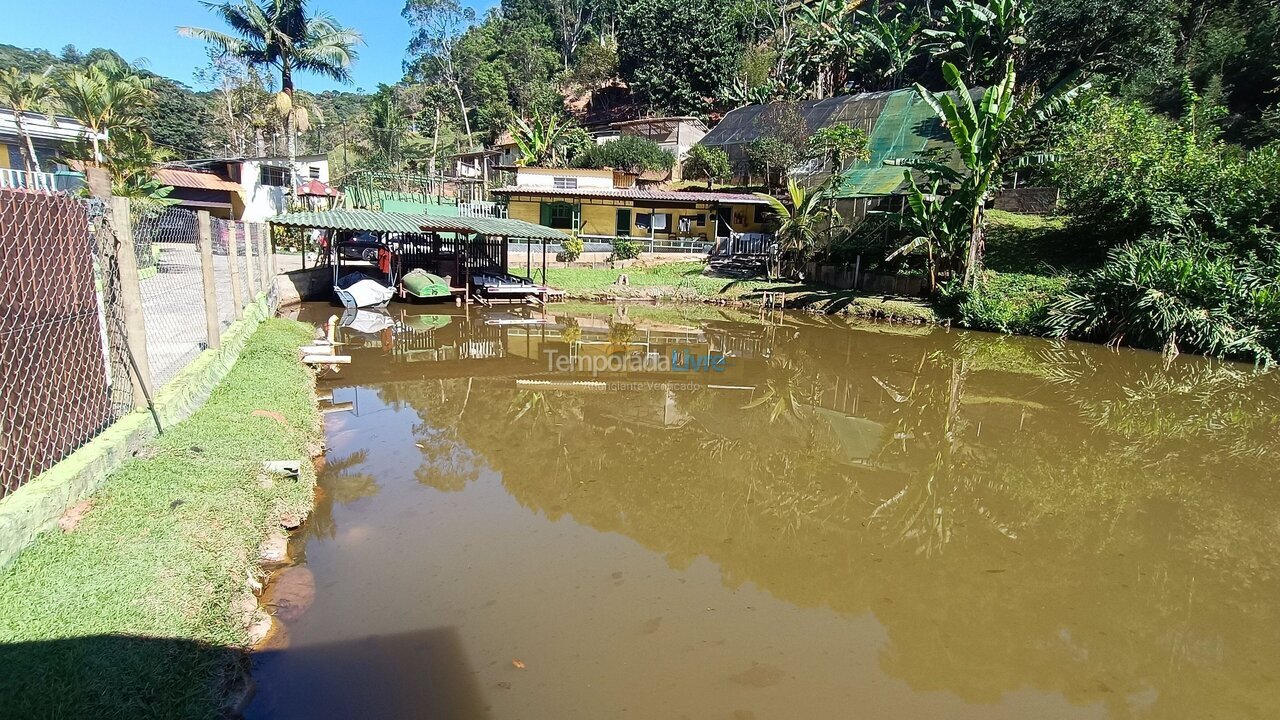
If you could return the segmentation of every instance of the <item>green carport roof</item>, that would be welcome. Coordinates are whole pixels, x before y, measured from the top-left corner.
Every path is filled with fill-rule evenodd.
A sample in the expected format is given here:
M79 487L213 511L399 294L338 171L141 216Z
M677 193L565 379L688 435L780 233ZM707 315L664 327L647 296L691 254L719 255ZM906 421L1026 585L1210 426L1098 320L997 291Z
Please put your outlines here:
M335 210L288 213L268 218L267 222L276 225L322 229L382 233L406 233L437 232L473 233L501 237L557 241L568 239L567 235L559 230L519 220L500 218L479 218L358 210L339 209Z

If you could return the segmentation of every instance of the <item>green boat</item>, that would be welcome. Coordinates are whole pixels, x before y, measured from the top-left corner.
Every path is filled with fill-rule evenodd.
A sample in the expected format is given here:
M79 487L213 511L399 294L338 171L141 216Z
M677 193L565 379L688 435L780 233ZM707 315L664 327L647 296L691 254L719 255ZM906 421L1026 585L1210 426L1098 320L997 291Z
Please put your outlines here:
M401 282L407 295L420 299L447 298L451 296L451 291L447 282L441 277L427 272L421 269L415 269L405 274Z

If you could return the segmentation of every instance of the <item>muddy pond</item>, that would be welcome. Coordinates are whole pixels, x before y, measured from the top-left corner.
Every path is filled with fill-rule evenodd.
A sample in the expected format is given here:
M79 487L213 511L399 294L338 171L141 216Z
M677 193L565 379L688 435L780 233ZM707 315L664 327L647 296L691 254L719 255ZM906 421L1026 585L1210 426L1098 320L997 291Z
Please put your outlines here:
M854 324L801 315L766 316L719 310L577 305L541 313L518 309L398 307L384 313L349 313L337 333L352 363L323 373L319 382L328 448L315 511L292 544L302 594L280 614L286 634L254 657L251 718L664 719L1275 718L1280 708L1280 376L1185 356L1166 364L1158 354L921 327ZM318 326L342 309L310 304L299 317Z

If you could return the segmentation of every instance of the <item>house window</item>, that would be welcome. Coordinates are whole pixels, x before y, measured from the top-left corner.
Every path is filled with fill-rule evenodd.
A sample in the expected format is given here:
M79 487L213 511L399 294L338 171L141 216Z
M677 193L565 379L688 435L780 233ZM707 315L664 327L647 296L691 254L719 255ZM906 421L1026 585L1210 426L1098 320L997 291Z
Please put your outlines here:
M754 213L754 222L757 224L764 224L768 219L768 208L764 205L756 205Z
M320 168L317 166L309 166L309 177L316 180L320 179Z
M265 186L284 187L288 186L291 173L288 169L275 166L263 165L260 169L260 184Z
M553 181L555 189L574 190L578 189L578 179L574 177L554 177Z
M695 216L695 218L697 227L705 227L707 218L706 214L699 214Z
M664 213L656 213L652 215L652 229L656 232L666 232L670 230L671 226L671 215Z
M574 221L575 217L574 206L567 203L554 203L543 206L543 224L552 228L573 230L576 229Z

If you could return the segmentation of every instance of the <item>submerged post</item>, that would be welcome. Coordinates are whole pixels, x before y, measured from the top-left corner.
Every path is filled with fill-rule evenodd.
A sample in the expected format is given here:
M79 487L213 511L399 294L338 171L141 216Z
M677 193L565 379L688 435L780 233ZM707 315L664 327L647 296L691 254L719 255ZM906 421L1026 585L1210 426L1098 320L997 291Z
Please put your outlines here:
M151 374L147 349L146 330L130 212L129 198L110 197L110 205L112 228L116 238L115 257L120 283L120 301L125 324L126 346L134 372L132 378L134 408L141 409L148 407L151 385Z
M236 225L236 221L228 221L228 261L231 284L232 305L235 319L243 319L243 305L241 301L241 282L239 269Z
M220 325L218 316L215 272L213 263L211 218L208 211L198 211L198 243L202 280L207 338L207 346L211 349L220 348Z

